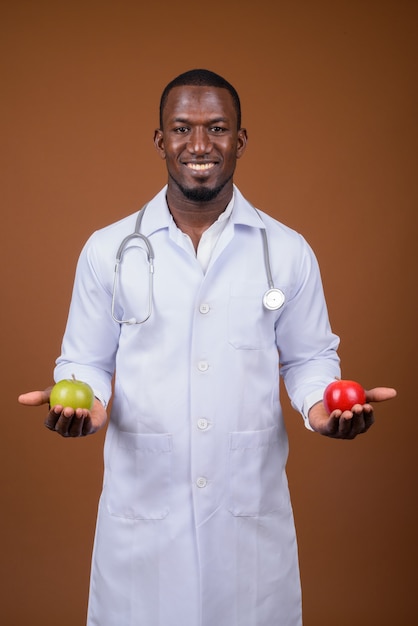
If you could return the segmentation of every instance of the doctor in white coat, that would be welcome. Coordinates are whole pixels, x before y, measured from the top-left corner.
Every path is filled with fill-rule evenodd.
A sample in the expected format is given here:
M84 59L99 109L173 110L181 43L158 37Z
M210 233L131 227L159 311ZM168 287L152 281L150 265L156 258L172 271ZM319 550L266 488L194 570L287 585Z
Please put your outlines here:
M99 507L92 566L88 626L301 626L302 620L296 537L285 472L288 446L279 397L279 370L294 407L301 413L308 428L333 437L351 438L366 431L373 422L372 402L395 396L393 389L379 388L367 392L367 404L328 416L321 401L325 386L340 375L337 338L330 329L317 261L303 237L253 207L232 183L236 162L246 150L247 134L241 126L240 102L235 89L220 76L205 70L193 70L178 77L166 87L161 101L160 126L153 137L158 153L166 162L169 183L141 210L140 236L129 237L136 229L137 213L91 235L79 259L67 326L55 371L55 381L73 375L91 384L97 397L92 411L51 406L45 425L65 437L92 435L107 422L106 406L115 387L106 438L104 482ZM40 404L49 401L49 390L20 395L23 404ZM116 284L114 268L118 256Z

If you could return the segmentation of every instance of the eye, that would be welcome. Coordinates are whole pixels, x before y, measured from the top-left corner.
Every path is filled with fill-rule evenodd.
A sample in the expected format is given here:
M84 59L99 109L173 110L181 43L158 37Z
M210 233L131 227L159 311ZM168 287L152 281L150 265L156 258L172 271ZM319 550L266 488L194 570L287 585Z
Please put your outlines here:
M216 134L220 134L226 131L227 130L223 127L219 126L214 126L210 129L212 133Z
M178 127L174 128L174 132L178 134L184 134L189 131L188 127L184 126L180 126L182 127Z

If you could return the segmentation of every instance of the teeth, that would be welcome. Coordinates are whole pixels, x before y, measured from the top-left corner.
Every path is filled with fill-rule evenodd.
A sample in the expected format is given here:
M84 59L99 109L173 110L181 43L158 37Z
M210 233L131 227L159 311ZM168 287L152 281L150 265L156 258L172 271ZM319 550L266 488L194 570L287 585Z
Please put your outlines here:
M195 170L201 171L203 170L207 170L213 167L214 165L214 163L206 163L202 164L196 163L188 163L187 166L192 169Z

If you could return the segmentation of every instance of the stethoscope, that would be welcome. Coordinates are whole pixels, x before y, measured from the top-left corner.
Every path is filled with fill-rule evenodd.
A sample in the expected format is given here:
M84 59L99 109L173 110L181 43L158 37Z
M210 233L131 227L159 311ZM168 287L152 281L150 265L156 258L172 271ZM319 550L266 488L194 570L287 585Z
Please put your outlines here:
M120 324L130 324L128 325L142 324L150 318L152 312L153 298L154 252L153 248L148 238L140 232L142 220L147 206L147 203L140 211L137 217L134 232L126 236L120 244L116 254L111 305L111 312L113 320ZM144 252L146 253L148 264L148 280L149 284L148 295L148 308L146 316L141 321L133 317L128 319L118 319L115 314L115 304L119 281L119 270L127 244L136 239L140 239L145 246ZM266 230L264 228L260 229L263 242L263 252L268 289L263 296L262 303L267 310L274 311L279 310L283 305L285 301L285 295L280 289L275 288L272 276L268 240ZM255 207L253 207L260 218L262 220L260 213Z

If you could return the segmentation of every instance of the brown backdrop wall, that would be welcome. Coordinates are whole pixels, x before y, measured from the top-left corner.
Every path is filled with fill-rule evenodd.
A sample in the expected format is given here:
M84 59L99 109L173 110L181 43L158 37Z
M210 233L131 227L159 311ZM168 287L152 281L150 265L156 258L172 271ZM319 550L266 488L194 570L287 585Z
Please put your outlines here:
M137 209L165 183L164 167L151 144L161 89L174 75L200 65L225 75L239 90L250 139L246 156L239 164L236 181L249 200L306 235L319 257L333 327L342 338L343 376L360 380L365 386L388 385L398 387L398 399L377 408L377 423L367 435L352 442L332 441L305 431L300 417L285 404L291 446L289 473L299 539L306 626L410 626L416 619L417 419L415 414L416 354L417 217L416 155L417 151L417 2L405 0L292 0L213 0L209 4L186 1L53 2L15 0L1 3L0 28L2 78L1 115L2 295L1 315L3 408L1 426L1 623L10 626L72 626L84 624L92 539L102 472L103 432L85 440L61 440L42 427L44 410L20 407L15 400L20 392L49 385L66 318L75 266L82 244L92 231Z

